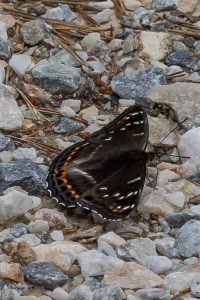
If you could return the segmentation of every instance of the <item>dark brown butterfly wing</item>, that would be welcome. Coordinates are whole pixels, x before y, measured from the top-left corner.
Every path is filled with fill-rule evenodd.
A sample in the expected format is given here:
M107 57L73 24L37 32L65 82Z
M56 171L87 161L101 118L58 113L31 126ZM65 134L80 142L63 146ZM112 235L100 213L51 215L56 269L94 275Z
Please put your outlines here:
M116 170L107 177L101 181L92 188L83 193L79 201L79 205L84 208L89 209L97 213L103 217L109 219L120 219L127 216L137 205L139 201L140 195L142 191L145 179L146 173L146 163L147 157L145 153L133 152L134 157L128 153L125 153L117 159L112 163L117 165ZM112 164L109 160L105 164ZM103 173L104 167L99 171Z
M146 173L146 155L145 150L148 139L148 123L146 114L144 110L137 106L133 106L125 111L118 117L99 131L89 136L85 141L76 144L68 148L55 158L50 166L48 178L48 188L61 204L69 206L70 205L77 204L85 208L96 212L106 218L113 219L118 219L128 215L133 208L137 205L141 191L143 187Z

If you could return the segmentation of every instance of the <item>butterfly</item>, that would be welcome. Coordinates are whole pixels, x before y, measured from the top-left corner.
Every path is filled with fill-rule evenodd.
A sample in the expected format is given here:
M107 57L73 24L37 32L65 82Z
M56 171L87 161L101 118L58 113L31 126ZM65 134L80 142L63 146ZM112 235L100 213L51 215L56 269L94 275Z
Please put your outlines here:
M52 196L62 205L67 206L78 206L96 213L102 217L109 220L119 220L124 218L130 214L133 209L137 207L144 184L146 175L146 163L148 159L147 153L145 152L148 140L149 131L147 115L144 109L139 106L135 105L127 109L112 121L100 130L92 134L84 140L73 145L61 152L52 162L49 168L49 172L47 177L48 189Z

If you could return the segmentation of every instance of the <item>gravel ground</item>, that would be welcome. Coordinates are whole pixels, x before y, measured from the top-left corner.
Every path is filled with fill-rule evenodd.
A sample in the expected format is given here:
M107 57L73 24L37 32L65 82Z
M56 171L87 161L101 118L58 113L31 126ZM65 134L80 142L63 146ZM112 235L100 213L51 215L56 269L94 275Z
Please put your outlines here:
M0 2L0 300L154 300L194 300L200 298L200 125L200 0L155 0L59 1L11 1L5 0ZM94 214L89 214L80 208L68 209L58 205L46 192L46 179L49 163L62 150L80 141L110 122L127 108L135 104L147 107L149 126L149 144L146 150L158 153L156 160L147 164L148 174L139 205L125 220L114 222L106 221Z

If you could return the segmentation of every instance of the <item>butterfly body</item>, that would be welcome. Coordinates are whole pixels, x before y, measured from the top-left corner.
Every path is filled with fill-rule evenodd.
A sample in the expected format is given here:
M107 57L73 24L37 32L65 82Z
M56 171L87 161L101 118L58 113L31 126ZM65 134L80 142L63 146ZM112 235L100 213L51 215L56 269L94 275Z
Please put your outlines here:
M148 124L146 112L138 106L133 106L126 110L114 120L99 131L92 134L87 139L68 148L59 154L50 165L49 172L47 179L48 183L48 187L53 197L57 198L59 203L66 206L77 205L97 213L107 219L117 220L126 217L138 204L145 180L147 155L145 151L148 139Z

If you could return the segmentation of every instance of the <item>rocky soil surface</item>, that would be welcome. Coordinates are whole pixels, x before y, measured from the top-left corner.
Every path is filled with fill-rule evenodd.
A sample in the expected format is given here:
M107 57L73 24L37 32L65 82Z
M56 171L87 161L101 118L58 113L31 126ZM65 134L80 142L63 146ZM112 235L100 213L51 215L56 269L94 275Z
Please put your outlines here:
M10 1L2 0L0 4L0 300L154 300L194 300L200 298L200 93L200 0L136 0L80 1L74 0ZM124 221L108 222L93 214L87 214L81 209L68 210L58 205L46 192L46 178L50 161L62 150L86 137L110 122L125 109L137 103L147 108L150 131L148 151L159 153L155 162L148 163L148 175L138 208Z

